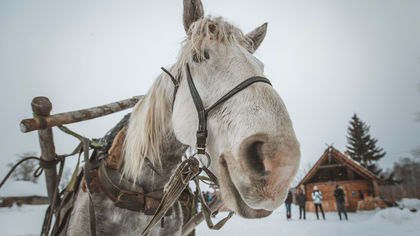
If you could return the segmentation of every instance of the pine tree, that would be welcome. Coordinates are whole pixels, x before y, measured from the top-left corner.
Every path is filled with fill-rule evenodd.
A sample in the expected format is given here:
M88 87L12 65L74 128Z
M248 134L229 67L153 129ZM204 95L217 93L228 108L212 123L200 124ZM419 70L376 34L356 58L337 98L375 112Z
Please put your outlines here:
M358 116L354 114L350 122L347 133L348 133L347 139L348 145L346 145L347 150L351 158L360 163L364 167L370 171L375 174L379 174L382 170L376 164L381 158L385 156L386 152L384 152L382 148L376 146L377 142L377 139L371 137L369 133L370 127L364 122L360 120Z

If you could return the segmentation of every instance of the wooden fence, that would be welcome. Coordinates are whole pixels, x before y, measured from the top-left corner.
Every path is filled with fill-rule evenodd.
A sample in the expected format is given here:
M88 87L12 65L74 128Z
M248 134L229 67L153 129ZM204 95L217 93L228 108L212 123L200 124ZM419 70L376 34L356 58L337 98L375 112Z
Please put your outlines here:
M403 185L399 184L401 185L380 185L379 188L379 196L383 199L387 201L393 202L401 200L403 198L416 198L420 199L420 186L416 185Z
M47 97L36 97L32 100L31 105L34 117L29 119L22 120L20 124L20 130L24 133L37 130L38 132L39 140L41 151L41 159L47 163L54 163L57 155L55 151L55 144L54 144L52 127L61 125L74 123L82 121L96 118L124 110L132 107L144 96L136 96L131 98L116 102L100 106L79 110L51 115L52 104ZM58 196L54 196L54 193L58 192L57 173L56 166L54 165L48 168L44 168L47 186L48 199L52 206Z

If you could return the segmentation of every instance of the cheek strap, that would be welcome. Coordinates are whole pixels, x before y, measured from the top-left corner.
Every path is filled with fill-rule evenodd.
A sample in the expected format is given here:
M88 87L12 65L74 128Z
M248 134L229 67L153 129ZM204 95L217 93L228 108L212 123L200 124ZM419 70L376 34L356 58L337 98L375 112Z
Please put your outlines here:
M206 139L208 135L207 128L207 119L209 112L218 106L249 86L257 82L261 82L269 84L271 86L270 82L267 78L259 76L254 76L249 78L242 82L232 89L213 104L209 108L205 109L201 98L196 88L191 75L190 67L189 67L188 63L186 64L187 80L190 92L192 98L197 111L199 123L198 125L198 129L196 134L197 142L196 146L198 154L206 154L205 147L206 149Z

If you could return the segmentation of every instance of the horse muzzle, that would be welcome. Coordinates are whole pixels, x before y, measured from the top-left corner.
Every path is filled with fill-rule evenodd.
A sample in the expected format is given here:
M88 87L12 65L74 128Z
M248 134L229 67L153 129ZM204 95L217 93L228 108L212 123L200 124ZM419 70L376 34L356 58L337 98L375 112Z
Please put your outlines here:
M273 211L283 203L289 188L289 186L294 177L299 165L300 159L300 153L299 144L294 137L273 139L264 134L256 134L247 138L240 144L237 158L222 158L225 163L222 167L222 173L225 172L224 177L230 178L231 182L229 187L231 192L237 191L235 198L240 200L250 208L268 211Z

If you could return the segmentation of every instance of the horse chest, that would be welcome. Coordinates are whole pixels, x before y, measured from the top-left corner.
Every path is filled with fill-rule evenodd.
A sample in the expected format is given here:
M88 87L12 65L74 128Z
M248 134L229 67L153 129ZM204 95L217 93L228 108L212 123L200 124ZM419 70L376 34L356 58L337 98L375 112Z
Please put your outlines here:
M97 229L98 235L136 235L136 236L140 235L152 217L136 212L115 207L113 202L104 195L102 194L97 194L93 200L95 205ZM89 199L86 193L81 191L78 196L79 200L76 201L68 230L67 235L78 235L86 236L90 235L89 214L88 207ZM173 213L169 216L165 216L163 228L160 223L154 227L149 235L153 236L176 235L180 235L183 222L181 210L178 203L174 208Z

